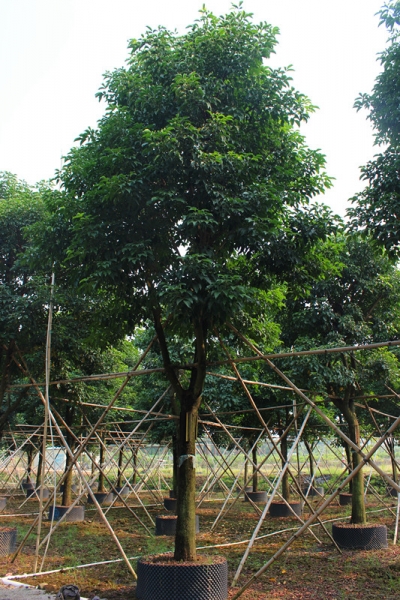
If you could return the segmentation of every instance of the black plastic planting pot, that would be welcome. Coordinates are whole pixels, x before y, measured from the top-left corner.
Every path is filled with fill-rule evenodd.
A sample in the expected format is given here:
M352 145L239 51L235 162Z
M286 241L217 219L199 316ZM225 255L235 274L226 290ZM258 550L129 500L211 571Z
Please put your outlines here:
M5 527L0 529L0 556L7 556L15 551L16 548L17 530L16 528L11 528Z
M110 492L94 492L94 495L96 499L99 504L108 505L112 503L114 498L114 494ZM89 495L87 500L88 504L94 504L94 503L91 496Z
M269 509L269 513L271 517L294 517L293 511L296 515L300 516L302 512L302 503L298 502L290 502L289 504L292 510L283 502L272 502Z
M268 500L268 495L266 491L246 491L245 494L245 501L250 501L250 500L255 503L263 503L265 504Z
M71 487L71 491L76 494L77 492L78 494L79 486L76 484L72 484ZM64 493L65 486L62 484L59 489L60 494L61 493Z
M385 525L355 525L344 523L332 524L332 537L341 549L376 550L388 547L387 536L387 529Z
M0 497L0 510L3 510L6 506L7 502L7 498L5 497Z
M156 526L155 535L163 535L172 536L176 533L177 516L161 515L156 517ZM195 520L195 532L199 534L199 517L200 516L196 515Z
M177 499L175 498L164 498L164 501L163 501L165 509L172 512L175 512L177 507Z
M85 513L84 506L79 505L72 508L65 506L51 506L49 509L49 520L53 520L58 521L66 514L64 521L69 522L77 522L84 521L85 517Z
M303 487L302 491L304 495L308 494L308 497L320 497L324 496L324 489L322 486L310 487L306 486L304 487Z
M36 491L34 487L31 488L27 488L26 491L26 497L32 499L39 500L40 492L39 488ZM42 496L43 499L48 499L50 495L50 493L48 489L43 489Z
M340 493L339 496L339 502L340 506L344 506L349 505L352 503L352 494L348 493Z
M160 556L143 558L138 561L137 570L138 579L136 593L136 597L140 600L226 600L228 593L228 570L226 558L215 556L211 556L206 559L191 563L173 561L171 555Z
M25 491L28 489L34 489L35 486L34 485L31 481L25 481L21 483L22 490L23 489Z

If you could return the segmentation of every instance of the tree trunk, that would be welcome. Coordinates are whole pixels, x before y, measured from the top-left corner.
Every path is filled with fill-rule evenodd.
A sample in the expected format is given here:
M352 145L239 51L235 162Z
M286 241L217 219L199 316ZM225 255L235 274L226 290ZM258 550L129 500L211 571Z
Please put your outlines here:
M178 481L177 524L175 542L175 550L174 559L182 561L192 561L196 559L195 511L195 487L196 483L195 472L195 446L197 434L197 429L198 409L191 406L191 409L182 410L180 416L180 427L178 443L179 450L178 465Z
M188 388L184 389L179 380L179 372L174 368L169 355L168 345L161 320L161 311L152 282L148 283L149 292L154 301L153 315L155 328L163 359L166 374L176 395L176 400L172 400L173 411L179 407L178 470L177 521L174 559L181 561L196 561L195 508L195 447L197 435L198 411L201 404L201 397L206 376L206 358L207 322L200 307L192 321L194 336L194 358L193 363L197 365L191 370L190 380Z
M36 479L36 489L40 488L42 484L42 471L43 457L43 453L41 449L39 450L38 459L38 463Z
M252 491L257 493L258 489L258 481L257 460L257 444L255 444L252 449L253 474L252 477Z
M395 483L399 482L398 481L398 470L396 462L395 453L395 439L392 433L387 439L386 443L390 454L392 473L392 478Z
M178 466L179 450L179 446L178 441L179 435L177 434L172 436L172 442L173 464L172 490L173 492L176 498L177 497L178 489L178 484L179 470Z
M64 480L64 487L62 497L62 506L70 506L73 500L72 497L72 488L73 470L71 467L72 459L66 451L66 456L65 469L66 477ZM75 442L70 435L66 437L67 441L70 448L72 452L74 452Z
M132 463L133 469L132 478L131 480L132 486L136 486L137 474L137 462L138 446L135 446L133 450L132 451Z
M313 454L312 447L309 442L305 439L304 443L308 453L309 461L309 471L310 481L314 483L314 476L315 472L314 469L314 459Z
M366 517L364 495L364 474L361 468L352 480L352 508L351 523L356 524L366 524ZM360 432L358 420L355 411L354 401L351 397L348 401L344 400L342 411L349 428L349 436L352 442L360 446ZM362 460L359 454L353 451L351 463L353 470L360 464Z
M68 452L64 452L66 457L64 473L66 473L66 477L64 481L64 486L62 498L62 506L70 506L72 503L72 485L73 471L71 467L72 460L70 457ZM65 437L68 445L72 452L74 452L75 444L74 436L69 432L73 425L75 413L75 407L72 405L66 405L64 420L66 425L67 425Z
M122 473L123 455L123 451L122 446L119 451L118 464L118 470L117 483L117 487L121 488L122 486Z
M290 500L290 493L289 474L288 469L286 469L283 476L282 481L282 496L288 503ZM282 467L283 469L287 461L288 452L288 448L287 435L285 435L281 440L280 444L282 457Z
M31 479L33 460L34 445L30 445L28 449L27 456L27 475L26 480L27 478L27 483L31 483Z
M245 457L244 466L244 485L247 486L248 484L248 459L249 458Z
M352 470L352 466L351 449L349 445L345 442L343 442L346 458L347 465L347 469L349 473L350 474ZM352 493L353 484L353 480L352 479L349 483L349 493Z
M98 492L105 492L105 480L103 471L104 471L105 450L104 437L104 433L101 437L100 446L100 450L99 463L100 469L98 481Z

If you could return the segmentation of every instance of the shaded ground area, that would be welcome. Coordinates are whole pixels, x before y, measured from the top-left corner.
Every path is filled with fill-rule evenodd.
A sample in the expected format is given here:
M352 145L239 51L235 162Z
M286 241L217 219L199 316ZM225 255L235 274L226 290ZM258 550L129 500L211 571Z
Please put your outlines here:
M308 533L294 543L242 596L243 600L372 600L381 599L392 600L400 598L400 545L392 546L396 502L391 498L384 498L386 508L374 496L368 500L369 522L386 524L388 528L389 548L383 551L347 552L339 554L320 526L313 528L319 542ZM52 538L43 568L44 571L121 558L116 545L95 510L86 510L86 522L74 524L62 524ZM92 598L96 594L109 600L134 600L136 585L124 562L114 562L110 564L63 571L22 580L32 585L40 585L49 593L56 593L63 584L73 583L80 588L82 596ZM222 499L214 499L203 504L198 511L200 518L200 533L197 538L198 546L213 546L219 544L231 544L250 538L259 516L247 502L239 501L210 534L210 529L222 504ZM107 515L127 555L133 557L171 550L173 540L165 536L150 537L125 508L118 507L109 511ZM240 587L277 551L293 532L286 530L298 527L293 519L273 519L268 516L259 533L264 536L278 532L257 542L251 552L239 580ZM17 527L19 542L32 522L31 512L37 512L37 502L33 500L20 507L22 497L8 502L5 512L23 514L27 516L0 517L0 524ZM13 564L8 558L0 558L0 575L29 573L33 570L36 536L32 534L22 552ZM242 544L208 549L207 553L224 555L228 559L231 581L246 547ZM349 508L335 504L324 515L324 519L344 518L349 515ZM17 596L15 591L1 588L0 600L30 600L32 593ZM152 516L165 513L162 505L154 506L154 498L148 496L149 510ZM142 509L134 507L141 518L154 530ZM48 531L49 524L46 520L43 525L43 534ZM230 598L240 588L230 588ZM137 560L131 560L134 568ZM132 499L132 506L138 504Z

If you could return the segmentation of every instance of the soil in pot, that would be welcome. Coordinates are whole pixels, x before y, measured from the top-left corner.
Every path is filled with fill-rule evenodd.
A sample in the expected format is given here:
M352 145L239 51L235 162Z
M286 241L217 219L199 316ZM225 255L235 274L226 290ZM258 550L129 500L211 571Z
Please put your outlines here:
M337 523L332 525L332 536L333 538L340 548L348 549L371 550L376 550L388 547L387 536L387 529L385 525L356 525L348 523Z
M220 556L200 557L194 562L185 562L175 561L172 554L167 555L160 555L141 558L138 562L137 569L138 580L136 592L136 597L141 600L226 600L228 593L228 571L226 558Z

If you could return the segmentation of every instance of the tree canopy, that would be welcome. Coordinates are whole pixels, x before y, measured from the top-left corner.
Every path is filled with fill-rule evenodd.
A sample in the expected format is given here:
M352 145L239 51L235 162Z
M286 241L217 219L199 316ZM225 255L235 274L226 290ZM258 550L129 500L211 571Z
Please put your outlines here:
M361 177L367 184L366 188L352 199L354 205L348 212L354 227L358 227L370 232L392 254L396 256L399 252L400 232L399 220L400 216L400 187L398 174L400 167L400 113L398 100L400 91L400 1L393 0L384 5L380 12L380 24L384 24L389 33L388 47L378 55L383 71L377 76L372 92L360 94L355 103L357 110L364 108L368 110L368 118L374 127L376 144L384 147L383 151L361 168Z
M216 328L241 313L257 315L268 310L268 292L278 276L283 279L283 252L279 272L267 268L278 239L285 235L300 255L309 251L312 240L325 235L329 228L319 209L307 210L307 202L331 183L324 171L324 155L307 147L298 127L314 109L309 100L291 86L289 69L273 69L266 63L276 44L277 29L266 23L254 24L250 15L237 7L221 18L203 9L198 20L181 36L162 27L147 30L140 39L131 41L128 66L106 74L98 96L108 107L96 130L88 129L78 139L80 146L71 150L58 176L64 191L50 207L51 215L44 230L50 254L85 291L94 289L116 297L132 321L151 320L157 334L166 373L180 406L180 457L194 456L197 415L206 376L207 345ZM186 458L179 471L178 516L176 558L185 559L194 557L194 511L186 511L194 496L193 465ZM188 377L181 380L170 356L165 327L182 335L191 343L193 364ZM295 261L285 262L287 273Z

